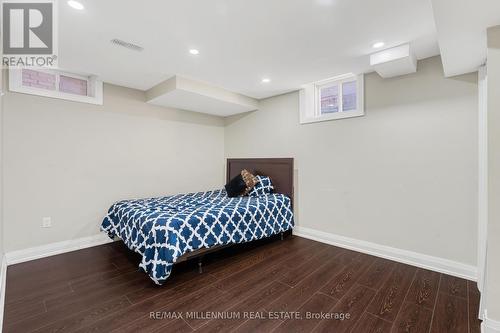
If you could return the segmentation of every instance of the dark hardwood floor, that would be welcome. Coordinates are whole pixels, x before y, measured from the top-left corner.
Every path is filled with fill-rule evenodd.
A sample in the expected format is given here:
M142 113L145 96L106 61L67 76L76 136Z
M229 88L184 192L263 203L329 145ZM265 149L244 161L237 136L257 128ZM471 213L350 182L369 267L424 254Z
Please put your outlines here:
M8 267L3 332L114 332L268 332L429 332L433 333L454 332L475 333L480 331L477 317L479 293L473 282L289 235L285 240L273 239L240 246L209 255L205 258L203 275L198 273L196 260L177 264L165 286L155 286L145 274L137 270L138 257L118 242L28 262Z

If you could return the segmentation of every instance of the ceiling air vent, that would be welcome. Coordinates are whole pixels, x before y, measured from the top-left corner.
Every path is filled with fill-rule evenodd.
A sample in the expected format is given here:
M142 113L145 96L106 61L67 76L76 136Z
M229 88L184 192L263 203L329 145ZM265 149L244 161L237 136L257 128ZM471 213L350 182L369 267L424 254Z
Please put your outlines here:
M112 44L126 48L132 50L137 51L139 52L144 50L144 48L138 45L131 43L118 39L112 39L111 42Z

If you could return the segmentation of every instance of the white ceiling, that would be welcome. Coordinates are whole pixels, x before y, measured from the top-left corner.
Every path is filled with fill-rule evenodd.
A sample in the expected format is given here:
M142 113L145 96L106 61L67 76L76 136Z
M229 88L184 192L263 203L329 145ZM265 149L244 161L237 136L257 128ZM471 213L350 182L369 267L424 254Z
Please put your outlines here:
M145 90L175 75L179 75L208 82L226 89L257 98L264 98L297 89L302 84L348 72L364 72L369 70L369 53L374 51L370 46L377 41L384 41L387 47L411 41L418 59L438 54L437 40L430 0L180 0L150 0L141 2L129 0L80 0L86 10L78 11L66 5L66 1L59 1L59 65L66 69L99 75L104 81L138 89ZM144 47L144 52L136 52L115 46L109 42L115 37ZM190 48L200 49L200 53L197 57L187 53ZM266 84L261 83L262 77L270 77L272 81Z
M486 61L487 49L486 28L500 24L500 0L432 0L432 4L437 28L439 45L443 62L444 69L446 77L475 71Z

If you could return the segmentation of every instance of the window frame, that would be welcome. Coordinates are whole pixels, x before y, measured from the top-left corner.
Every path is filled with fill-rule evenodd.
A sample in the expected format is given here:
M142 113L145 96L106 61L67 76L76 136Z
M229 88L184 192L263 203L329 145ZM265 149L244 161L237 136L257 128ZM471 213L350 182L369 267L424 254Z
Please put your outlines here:
M350 73L304 85L300 91L300 123L303 124L326 121L364 116L364 75L362 74L357 75ZM321 114L321 97L320 93L321 89L337 85L339 100L338 105L339 111L337 112ZM343 83L356 81L356 110L343 111Z
M97 79L97 77L92 75L84 75L72 73L66 71L40 68L33 68L11 67L9 70L9 91L47 97L72 101L99 105L103 105L103 82ZM28 69L53 75L55 76L55 90L49 90L33 87L23 86L22 71L24 69ZM87 96L78 95L59 91L60 75L87 81Z

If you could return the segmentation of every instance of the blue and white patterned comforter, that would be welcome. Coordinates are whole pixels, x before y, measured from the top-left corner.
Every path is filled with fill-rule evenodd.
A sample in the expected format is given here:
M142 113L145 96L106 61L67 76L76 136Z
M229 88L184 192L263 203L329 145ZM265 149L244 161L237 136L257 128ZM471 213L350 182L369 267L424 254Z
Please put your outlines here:
M101 230L107 232L110 237L119 236L129 248L142 255L142 261L139 266L158 284L163 284L169 276L173 265L179 257L186 253L202 248L209 248L214 246L247 242L268 237L293 228L293 216L290 198L281 194L269 194L256 197L241 197L229 198L224 190L217 190L155 198L121 201L112 205L102 223Z

